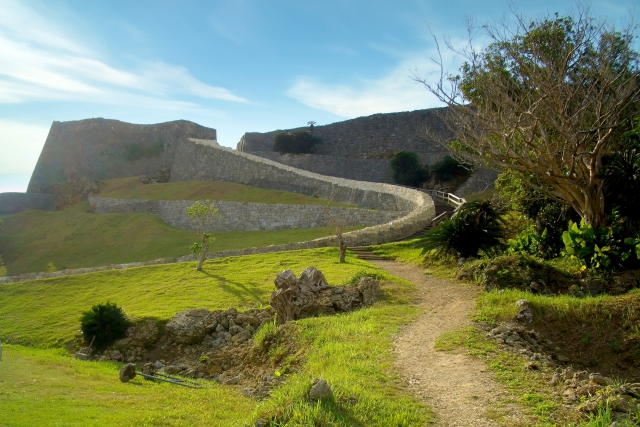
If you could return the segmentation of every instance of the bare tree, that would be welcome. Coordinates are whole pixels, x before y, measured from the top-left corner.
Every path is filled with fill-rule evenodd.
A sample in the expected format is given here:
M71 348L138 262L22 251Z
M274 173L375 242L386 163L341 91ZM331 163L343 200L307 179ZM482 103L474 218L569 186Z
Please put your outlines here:
M346 263L345 259L347 247L347 245L343 235L343 230L345 226L345 222L332 214L330 208L330 204L333 199L333 193L326 205L323 209L326 216L328 217L332 227L334 228L334 234L338 240L338 243L340 251L339 263Z
M455 132L455 142L441 141L459 154L481 166L513 171L530 186L542 191L550 198L573 207L586 222L595 226L606 223L602 176L602 157L616 149L616 140L631 124L632 118L639 113L640 90L638 53L633 49L636 26L631 24L622 30L617 30L590 17L588 9L580 7L575 16L563 17L556 15L531 21L514 11L512 21L501 21L478 27L470 23L468 45L457 49L450 40L445 38L446 47L463 58L465 62L458 75L449 74L444 70L441 51L438 45L441 74L435 82L416 75L416 79L448 106L445 119ZM479 31L487 36L491 43L480 51L473 47L474 36Z

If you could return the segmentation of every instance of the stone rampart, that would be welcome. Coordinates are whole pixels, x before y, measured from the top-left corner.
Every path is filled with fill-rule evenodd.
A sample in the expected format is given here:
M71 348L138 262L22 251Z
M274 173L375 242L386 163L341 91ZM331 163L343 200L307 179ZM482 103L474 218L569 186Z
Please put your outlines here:
M313 134L321 138L323 142L316 147L316 154L344 157L369 159L374 158L384 158L389 159L395 152L403 150L416 152L424 163L432 164L438 161L446 154L447 150L435 141L430 141L424 138L425 127L445 138L453 135L441 117L447 108L435 108L415 111L372 115L321 126L314 127ZM239 151L248 152L264 152L273 151L274 136L280 132L301 130L309 128L299 128L295 129L280 130L264 133L249 132L244 134L237 146Z
M252 152L251 154L293 167L324 175L339 177L360 181L393 183L393 178L391 166L389 159L364 159L335 156L311 154L289 154L270 151L264 152Z
M229 181L263 188L294 192L363 208L384 211L409 212L394 221L345 234L345 240L349 246L378 244L406 237L424 228L435 215L435 207L432 199L423 192L387 184L358 181L326 176L291 167L263 158L224 147L219 147L200 140L185 140L178 146L172 172L171 181ZM326 241L315 247L336 245L335 237Z
M5 193L0 193L0 215L7 215L21 212L28 209L47 210L55 210L55 195L34 193L7 192Z
M264 188L291 191L371 209L377 209L385 211L408 212L401 217L386 223L343 234L348 246L374 245L407 237L424 228L435 217L435 205L430 196L417 190L380 183L372 183L325 176L294 168L252 155L217 146L212 142L200 140L183 140L177 149L171 181L214 180L235 182ZM0 277L0 284L102 271L171 263L195 261L195 255L182 257L90 268L85 268L46 273L28 273L23 275ZM210 254L209 258L250 255L264 253L338 246L337 236L329 236L310 241L226 251Z
M221 215L204 227L208 231L267 230L310 228L328 227L332 224L327 212L335 219L345 226L368 226L386 223L396 219L406 213L335 207L328 207L317 205L268 204L260 203L246 203L222 201L214 201L216 207ZM186 215L186 210L194 201L183 201L167 200L155 201L132 199L101 198L91 196L88 201L96 208L96 213L148 213L158 216L165 222L179 229L195 231L197 227L193 220Z

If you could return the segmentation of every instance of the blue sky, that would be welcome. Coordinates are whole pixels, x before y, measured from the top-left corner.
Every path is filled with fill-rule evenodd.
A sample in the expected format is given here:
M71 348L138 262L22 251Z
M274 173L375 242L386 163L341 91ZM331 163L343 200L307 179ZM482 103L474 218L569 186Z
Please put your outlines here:
M310 119L323 124L376 113L415 110L439 105L429 93L410 78L413 70L426 77L433 71L434 42L428 27L439 37L446 35L459 42L466 36L465 16L471 16L479 23L501 18L510 10L507 1L421 0L356 1L234 0L225 1L167 0L38 0L0 0L0 191L24 191L52 122L101 117L142 124L185 119L216 129L220 144L234 147L244 132L304 126ZM625 22L629 16L638 16L638 0L593 1L592 13L615 23ZM576 3L569 0L515 2L518 9L531 18L552 12L567 13ZM444 59L451 71L460 66L452 56Z

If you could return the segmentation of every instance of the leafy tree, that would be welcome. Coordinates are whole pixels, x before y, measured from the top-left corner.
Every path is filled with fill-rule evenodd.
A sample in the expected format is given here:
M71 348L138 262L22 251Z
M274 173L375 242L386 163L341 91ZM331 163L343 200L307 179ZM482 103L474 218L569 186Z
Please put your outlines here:
M457 177L468 177L472 172L456 159L448 154L440 161L434 164L431 168L431 172L441 181L449 181Z
M286 153L304 154L313 152L314 148L317 144L321 143L321 139L312 135L312 132L308 130L300 130L302 131L290 132L282 132L275 135L273 150L277 152Z
M520 212L526 218L535 222L535 228L523 230L520 235L513 243L512 248L516 251L529 253L545 259L550 259L559 255L564 248L562 237L568 223L567 207L547 197L542 191L536 190L527 185L516 174L509 172L504 172L498 176L495 185L500 195L507 203L510 209Z
M617 150L612 154L604 157L602 174L605 195L610 202L607 207L607 213L611 214L615 208L621 216L621 226L627 234L632 234L640 228L640 191L640 118L636 118L632 129L623 135Z
M99 304L92 306L90 310L82 313L81 322L81 331L86 342L90 342L94 339L94 345L97 350L103 350L118 339L125 337L128 328L130 324L122 308L111 302L107 302L104 304Z
M574 16L549 16L531 21L515 13L513 23L505 22L483 25L482 30L492 43L478 52L470 41L467 48L457 51L449 41L447 46L462 56L465 62L458 75L447 74L444 69L439 80L434 83L415 77L442 101L449 105L446 118L456 133L455 151L483 165L514 171L529 186L545 193L547 197L574 208L587 224L600 226L606 223L603 183L601 176L603 156L611 152L616 138L624 132L631 118L638 114L640 95L638 54L634 49L635 38L632 26L618 30L594 19L583 8ZM470 27L470 35L476 31Z
M429 175L428 170L421 166L419 162L418 156L415 152L401 151L394 154L391 160L391 169L392 167L394 181L399 184L408 186L417 187L427 180Z
M420 244L424 253L434 249L438 255L449 255L466 257L477 256L479 251L488 252L495 248L503 245L504 233L502 215L502 210L497 208L491 201L479 200L465 203L453 217L444 221L426 235Z
M186 209L188 216L196 223L196 232L198 236L201 236L201 241L193 243L189 250L195 254L200 255L200 259L197 267L197 271L201 271L205 259L209 248L209 244L215 240L210 233L204 231L206 226L210 224L214 219L220 215L218 210L208 199L204 203L197 201Z

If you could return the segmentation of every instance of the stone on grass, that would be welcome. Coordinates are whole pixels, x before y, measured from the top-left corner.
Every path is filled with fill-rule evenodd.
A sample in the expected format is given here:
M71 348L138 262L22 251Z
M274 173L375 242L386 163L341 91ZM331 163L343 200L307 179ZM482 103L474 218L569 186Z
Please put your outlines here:
M325 380L318 379L314 379L313 384L309 392L309 398L312 400L318 400L330 397L332 392L330 387Z
M132 363L131 363L124 365L121 369L119 373L119 378L121 382L125 383L129 381L134 378L135 378L136 374L136 365Z

